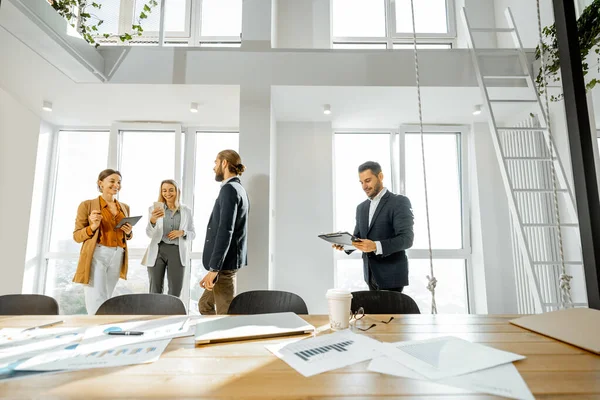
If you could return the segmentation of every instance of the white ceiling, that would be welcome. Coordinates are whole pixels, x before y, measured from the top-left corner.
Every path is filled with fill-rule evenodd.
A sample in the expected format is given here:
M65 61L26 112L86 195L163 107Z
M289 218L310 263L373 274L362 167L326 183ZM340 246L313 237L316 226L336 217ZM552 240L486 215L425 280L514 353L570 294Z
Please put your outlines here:
M413 87L319 87L279 86L272 89L273 105L277 121L311 121L318 122L331 121L334 128L392 128L404 124L419 123L417 90ZM423 121L427 124L468 124L487 121L485 113L473 116L474 106L482 103L479 88L449 87L426 87L421 89ZM514 119L517 115L535 111L526 109L521 105L508 105L494 109L499 120L510 117ZM521 98L528 93L522 88L500 88L492 90L491 94L498 98L508 98L507 96ZM332 113L328 116L323 113L323 104L330 104Z
M106 126L115 121L175 121L190 125L196 125L208 127L237 127L239 123L239 86L227 85L171 85L77 84L26 46L0 26L0 48L5 56L0 63L0 86L31 111L51 123L58 125L93 126ZM52 101L53 105L53 113L45 112L40 109L44 100ZM198 114L189 112L191 102L200 103Z

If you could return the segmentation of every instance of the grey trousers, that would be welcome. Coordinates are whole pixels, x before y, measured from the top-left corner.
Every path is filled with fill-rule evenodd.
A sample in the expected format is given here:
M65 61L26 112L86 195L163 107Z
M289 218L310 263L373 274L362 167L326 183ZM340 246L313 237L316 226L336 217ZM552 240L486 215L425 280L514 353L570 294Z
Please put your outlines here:
M178 245L168 244L160 242L156 261L154 267L147 267L149 279L149 292L163 294L165 272L166 270L168 281L168 294L179 297L181 293L184 279L185 269L181 262Z

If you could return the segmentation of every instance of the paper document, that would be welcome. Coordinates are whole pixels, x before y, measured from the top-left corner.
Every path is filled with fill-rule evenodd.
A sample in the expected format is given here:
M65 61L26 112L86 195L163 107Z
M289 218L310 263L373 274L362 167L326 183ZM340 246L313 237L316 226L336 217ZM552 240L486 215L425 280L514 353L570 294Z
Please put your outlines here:
M156 361L167 347L171 339L163 339L156 341L150 341L120 346L107 350L87 352L81 352L76 344L59 351L42 354L21 363L15 368L18 371L44 371L67 370L79 370L83 369L111 367L148 363Z
M382 355L382 344L377 341L366 336L356 334L348 330L345 330L330 334L302 340L288 344L269 345L264 346L303 375L307 377L344 367Z
M396 361L430 379L439 379L466 374L523 359L524 356L499 350L478 344L469 342L460 338L449 336L424 340L399 342L392 344L383 344L386 348L386 355Z
M446 378L440 380L432 381L433 382L477 392L507 397L508 398L528 400L534 399L533 395L514 365L509 363L487 369L459 376ZM428 380L426 377L393 360L384 356L373 359L369 365L367 370L402 377L423 380Z

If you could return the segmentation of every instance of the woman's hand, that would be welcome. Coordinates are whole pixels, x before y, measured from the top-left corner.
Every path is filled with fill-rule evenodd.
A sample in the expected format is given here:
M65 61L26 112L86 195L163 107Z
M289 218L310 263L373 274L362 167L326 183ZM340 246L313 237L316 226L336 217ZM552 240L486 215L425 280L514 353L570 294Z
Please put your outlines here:
M173 240L184 235L184 231L182 230L173 230L167 235L170 240Z
M128 236L130 235L132 231L132 227L129 223L125 223L119 228Z
M164 209L157 209L155 208L152 212L151 214L150 221L153 224L155 224L158 218L160 218L164 217L165 214Z
M100 225L100 224L102 220L102 216L101 211L97 210L93 210L88 217L89 225L92 231L96 231Z

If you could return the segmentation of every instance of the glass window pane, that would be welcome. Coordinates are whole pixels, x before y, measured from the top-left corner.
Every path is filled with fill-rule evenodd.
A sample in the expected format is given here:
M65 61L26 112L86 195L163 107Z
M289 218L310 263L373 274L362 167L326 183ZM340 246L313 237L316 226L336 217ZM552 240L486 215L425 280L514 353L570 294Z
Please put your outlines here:
M135 225L133 239L128 242L129 248L146 248L149 242L145 232L145 227L148 221L148 209L158 199L161 181L167 179L174 179L180 182L179 177L174 177L175 169L175 133L162 131L122 131L121 163L122 183L122 188L119 194L119 200L129 205L131 216L143 215L143 218Z
M193 315L199 315L198 302L204 291L199 285L199 283L206 274L208 272L203 268L202 260L198 259L193 259L191 265L190 291L190 295L188 309L188 314Z
M240 37L242 30L242 0L202 0L202 7L201 30L201 36L229 36Z
M432 247L436 249L462 249L462 217L459 143L460 134L427 133L424 135L429 208ZM422 163L420 133L407 133L405 137L406 194L411 202L415 218L415 237L412 249L428 249L424 188L424 181Z
M465 259L434 259L434 273L439 282L436 288L436 304L439 313L468 313ZM418 305L421 313L426 314L431 313L431 294L427 289L427 275L430 275L430 265L428 260L409 258L409 286L405 287L403 292L413 298ZM363 261L358 259L337 260L336 269L336 287L354 291L369 290L363 278Z
M129 257L128 264L128 273L127 280L119 279L114 291L113 296L136 293L149 293L149 280L146 266L141 265L141 259ZM164 284L164 294L168 293L168 280L165 275Z
M189 5L188 0L166 0L165 7L165 31L170 32L186 32L187 24L189 17ZM160 0L156 7L152 7L147 19L141 20L141 24L145 32L158 32L160 28ZM144 6L148 4L148 0L136 0L134 14L134 23L137 23L140 13L144 10Z
M40 249L38 244L42 233L41 229L43 222L42 220L43 214L42 206L45 195L44 190L48 159L48 154L50 139L50 133L44 132L39 134L35 171L31 209L29 224L26 258L27 262L39 255Z
M73 237L74 224L78 206L82 201L93 198L99 195L97 188L97 178L99 173L107 167L109 136L109 132L94 132L60 131L58 141L57 166L50 248L50 252L64 252L79 253L81 245L74 242Z
M417 49L450 49L452 48L450 44L418 44L417 42ZM394 49L414 49L414 45L413 44L403 43L394 43L393 46Z
M333 37L386 37L385 2L382 0L333 0L333 10L332 14L333 26Z
M448 33L447 18L446 0L413 0L414 6L416 33ZM413 32L411 5L411 0L395 0L396 22L396 31L399 33L406 33Z
M386 49L387 45L384 43L333 43L332 48L335 49Z
M98 20L103 20L102 24L98 26L98 35L102 35L106 33L115 35L119 34L119 23L121 0L104 0L100 2L96 2L102 7L98 8L88 5L85 11L91 14L97 16ZM90 20L97 24L98 21L93 18Z
M466 265L464 259L433 259L434 274L438 282L436 289L436 302L438 313L468 313L467 293L466 284ZM430 275L430 263L428 259L411 259L409 256L409 286L405 287L403 292L413 298L418 304L421 313L426 314L431 313L431 293L427 288L428 280L426 275Z
M206 235L206 227L216 199L220 190L220 184L215 181L215 175L213 171L215 158L220 151L227 149L232 149L238 151L239 145L239 133L235 132L198 132L196 139L196 159L194 193L194 221L196 232L196 238L193 243L193 252L202 252Z
M64 314L68 315L75 314L87 314L85 306L84 290L84 285L73 283L72 280L75 273L78 261L77 259L69 260L58 260L52 259L48 261L45 294L56 299L59 305L60 314Z
M362 134L339 134L334 135L335 167L335 200L336 230L345 231L352 233L355 227L356 207L367 198L361 187L358 176L358 166L367 161L375 161L380 163L384 177L384 185L392 191L390 151L390 134L386 133Z

